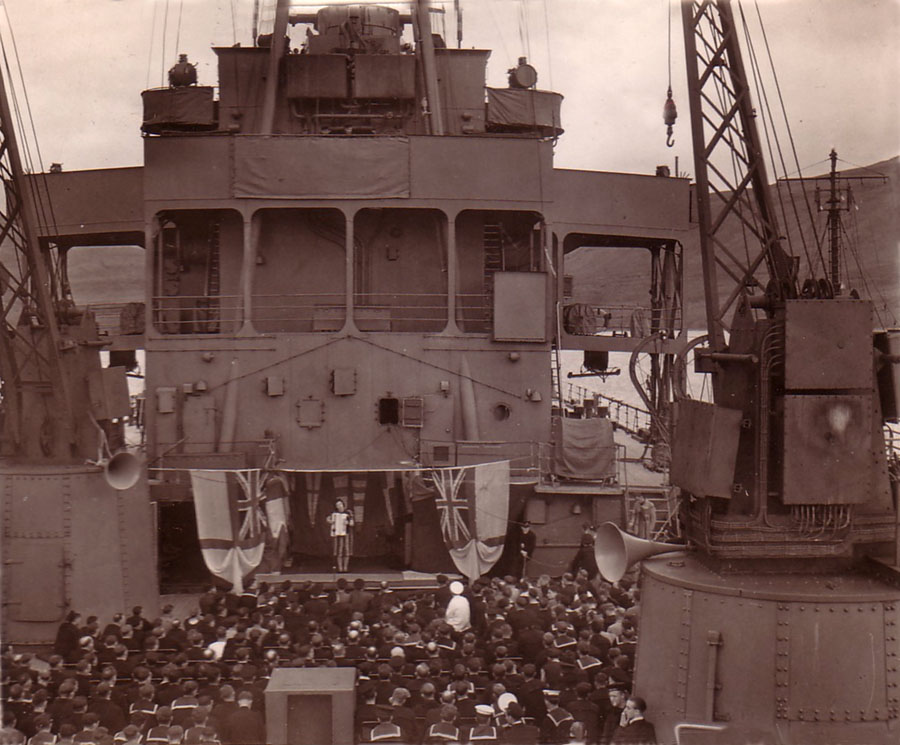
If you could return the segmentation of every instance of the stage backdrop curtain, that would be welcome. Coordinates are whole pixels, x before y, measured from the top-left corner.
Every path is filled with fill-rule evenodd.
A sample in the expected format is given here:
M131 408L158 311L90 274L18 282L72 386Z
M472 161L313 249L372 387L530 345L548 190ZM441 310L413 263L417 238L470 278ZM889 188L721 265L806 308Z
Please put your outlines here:
M355 513L351 555L355 557L375 557L393 553L398 512L401 508L399 489L391 472L296 472L292 474L294 484L291 513L293 542L292 549L294 553L320 557L332 556L332 548L327 517L334 509L338 497Z
M261 497L259 469L217 471L193 469L190 473L198 531L199 542L206 565L214 575L232 583L234 592L243 593L243 578L261 563L265 546L266 520Z
M503 461L467 467L432 470L430 476L437 491L436 504L440 517L441 528L445 544L458 570L472 581L489 571L502 554L509 514L509 461Z

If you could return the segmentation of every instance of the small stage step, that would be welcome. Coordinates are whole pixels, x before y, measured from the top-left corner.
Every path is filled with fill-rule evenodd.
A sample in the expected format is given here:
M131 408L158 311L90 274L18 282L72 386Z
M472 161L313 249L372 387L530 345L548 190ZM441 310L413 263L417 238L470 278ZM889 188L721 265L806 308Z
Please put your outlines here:
M357 578L362 578L369 589L378 587L385 581L391 590L426 590L438 588L437 574L409 570L351 571L345 573L314 571L304 571L300 568L287 568L279 573L261 573L256 576L258 581L273 585L288 581L293 583L310 582L319 583L327 588L333 588L340 577L352 584ZM461 579L460 574L444 573L450 580Z

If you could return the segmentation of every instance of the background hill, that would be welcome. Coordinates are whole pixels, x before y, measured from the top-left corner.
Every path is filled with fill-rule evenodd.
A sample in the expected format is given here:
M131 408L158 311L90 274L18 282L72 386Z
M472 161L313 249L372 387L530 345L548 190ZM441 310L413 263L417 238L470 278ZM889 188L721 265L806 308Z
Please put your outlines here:
M900 156L867 167L844 171L840 174L848 180L853 196L853 206L850 211L842 213L846 233L844 237L845 254L842 269L845 287L857 289L862 297L870 299L875 303L879 326L892 327L900 326ZM647 303L650 266L649 253L642 249L615 249L591 248L576 250L566 257L565 272L574 276L574 297L577 301L600 305L641 305ZM705 328L705 317L698 231L693 231L684 242L684 284L686 325L691 328ZM825 227L825 213L816 213L815 184L808 181L804 185L796 182L778 184L778 192L789 205L791 194L800 205L805 187L816 222L816 232L822 237ZM742 248L743 242L740 225L736 221L724 225L724 235L729 245ZM786 233L795 246L795 252L803 255L797 224L789 224ZM885 180L854 180L853 176L871 176L875 173L884 174ZM798 209L809 225L808 210L803 206ZM805 260L801 265L801 278L807 277ZM779 212L780 229L785 233L785 221ZM724 279L720 279L720 291L725 294ZM808 243L813 235L807 226L806 234ZM828 255L826 242L822 250L827 262Z

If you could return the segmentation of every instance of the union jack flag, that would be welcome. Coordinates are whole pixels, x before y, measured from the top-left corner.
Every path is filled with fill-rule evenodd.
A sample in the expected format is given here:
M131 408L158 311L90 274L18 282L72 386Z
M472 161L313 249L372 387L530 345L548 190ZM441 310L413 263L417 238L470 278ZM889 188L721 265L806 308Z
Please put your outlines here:
M466 475L466 469L460 469L432 470L431 477L438 492L435 503L440 515L440 524L445 543L449 546L457 548L463 546L471 540L471 533L469 527L469 500L465 490L461 489Z
M262 561L267 525L264 508L264 482L258 469L226 471L192 469L190 473L199 541L207 566L212 573L232 583L235 592L240 593L243 587L243 577Z
M234 471L236 480L240 488L233 502L234 509L232 525L235 531L235 543L242 546L255 545L261 543L264 539L267 528L265 512L262 505L265 497L259 470Z

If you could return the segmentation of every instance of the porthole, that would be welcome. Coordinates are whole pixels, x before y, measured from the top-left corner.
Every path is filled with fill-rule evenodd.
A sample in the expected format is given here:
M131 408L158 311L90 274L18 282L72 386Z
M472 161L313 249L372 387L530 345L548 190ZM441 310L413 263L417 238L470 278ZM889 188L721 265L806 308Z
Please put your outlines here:
M499 403L494 406L493 411L494 418L498 421L504 421L509 419L511 415L511 409L506 403Z

